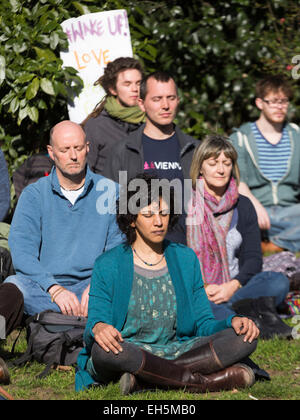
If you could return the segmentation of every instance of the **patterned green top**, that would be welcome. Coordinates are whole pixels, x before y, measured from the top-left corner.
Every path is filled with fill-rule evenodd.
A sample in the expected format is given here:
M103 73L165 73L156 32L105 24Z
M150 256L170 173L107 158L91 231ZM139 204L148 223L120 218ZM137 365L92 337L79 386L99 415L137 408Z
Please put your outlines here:
M190 349L198 341L197 337L187 341L179 342L176 336L176 314L177 308L175 291L167 267L160 270L150 270L135 266L134 277L126 321L124 326L121 332L124 339L158 356L170 359L174 359Z

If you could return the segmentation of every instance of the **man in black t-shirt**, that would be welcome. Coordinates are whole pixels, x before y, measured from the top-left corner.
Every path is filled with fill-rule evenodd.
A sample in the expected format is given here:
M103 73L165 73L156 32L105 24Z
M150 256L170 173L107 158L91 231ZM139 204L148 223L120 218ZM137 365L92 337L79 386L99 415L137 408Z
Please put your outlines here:
M179 100L177 87L172 77L165 72L155 72L143 79L140 86L140 97L138 103L142 111L146 112L146 123L111 150L104 169L103 175L119 183L124 181L119 175L119 171L126 171L128 180L143 172L155 173L161 179L166 179L170 181L179 180L184 192L183 181L190 178L189 174L193 153L197 145L197 140L183 133L173 122L176 116ZM167 238L173 241L186 244L184 204L182 199L182 217L173 232L168 234Z

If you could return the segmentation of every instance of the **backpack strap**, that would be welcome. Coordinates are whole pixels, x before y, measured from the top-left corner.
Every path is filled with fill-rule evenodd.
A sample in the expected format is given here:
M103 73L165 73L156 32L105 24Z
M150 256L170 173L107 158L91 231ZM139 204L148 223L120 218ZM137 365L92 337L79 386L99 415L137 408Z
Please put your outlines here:
M53 365L57 365L58 364L54 361L56 360L49 360L45 368L40 374L36 376L36 378L41 379L49 375L50 369L51 369ZM59 345L57 351L57 353L62 353L63 344L64 340L60 340Z
M32 360L32 353L33 343L33 339L36 334L30 334L29 339L27 344L27 348L25 353L17 359L12 362L14 366L22 366L26 364L28 362Z
M36 314L36 321L45 326L48 325L53 327L57 326L59 331L60 331L59 327L66 326L69 330L69 327L80 328L85 328L87 320L87 318L78 316L67 315L57 312L49 311L45 311L39 314Z
M37 334L38 330L35 334L31 333L28 340L26 352L21 356L19 358L12 362L15 366L21 366L23 365L32 359L31 353L32 351L32 347L33 337ZM28 329L28 327L31 322L36 320L39 314L35 314L35 315L28 317L25 322L25 326L21 328L19 333L14 342L12 347L11 354L14 354L16 344L24 328Z

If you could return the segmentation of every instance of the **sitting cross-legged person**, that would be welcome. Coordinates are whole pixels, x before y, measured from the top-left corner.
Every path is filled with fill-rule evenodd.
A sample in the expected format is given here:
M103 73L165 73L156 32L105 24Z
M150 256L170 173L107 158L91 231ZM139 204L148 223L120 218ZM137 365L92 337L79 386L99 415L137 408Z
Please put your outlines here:
M221 135L209 135L202 142L195 151L191 167L191 174L193 189L188 211L187 242L197 255L201 266L206 292L215 317L219 320L236 313L251 317L258 325L261 337L268 338L278 335L290 338L292 329L281 320L276 309L284 300L289 290L289 282L286 276L280 272L268 271L262 272L262 257L259 228L256 213L254 207L249 199L239 193L239 168L237 164L237 152L229 140Z
M165 197L161 188L156 189L157 193L152 194L157 177L143 174L129 182L126 192L120 196L117 220L120 230L126 235L127 241L102 255L95 262L91 283L87 324L84 336L86 345L78 357L78 369L76 375L76 390L82 390L98 383L103 384L120 379L121 392L125 395L141 389L161 388L166 389L181 389L198 393L251 386L256 378L251 368L240 362L252 353L256 348L259 331L254 322L246 317L230 316L220 322L214 318L206 294L197 257L193 250L183 245L165 240L166 232L176 223L171 190L169 197ZM123 198L128 205L125 212Z
M89 148L84 131L78 124L67 120L57 124L51 129L48 151L54 165L49 176L41 178L35 183L29 185L23 190L18 202L11 225L9 237L9 244L16 274L7 278L4 282L15 284L24 296L24 312L29 316L46 310L50 310L68 315L78 315L87 316L88 296L92 271L95 260L101 253L121 243L123 239L116 223L116 219L113 209L116 203L117 185L104 177L91 172L87 164L87 155ZM108 201L106 191L102 187L110 188L112 192ZM103 202L107 202L112 211L107 211Z

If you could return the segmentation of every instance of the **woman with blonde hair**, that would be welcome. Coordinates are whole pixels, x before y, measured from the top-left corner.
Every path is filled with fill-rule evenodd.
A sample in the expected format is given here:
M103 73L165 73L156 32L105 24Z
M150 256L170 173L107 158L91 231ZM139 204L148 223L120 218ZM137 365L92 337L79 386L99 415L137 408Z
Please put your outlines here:
M239 178L239 169L237 163L237 152L225 136L211 135L205 138L195 151L191 166L192 192L192 197L189 204L187 223L187 243L197 254L201 267L207 295L216 318L221 319L238 311L255 318L261 331L261 336L267 338L275 334L290 335L291 332L279 318L275 308L285 299L289 286L288 280L282 273L268 272L261 272L262 266L262 259L260 233L255 210L250 200L238 192Z

